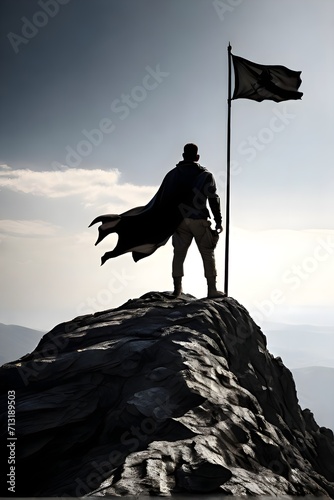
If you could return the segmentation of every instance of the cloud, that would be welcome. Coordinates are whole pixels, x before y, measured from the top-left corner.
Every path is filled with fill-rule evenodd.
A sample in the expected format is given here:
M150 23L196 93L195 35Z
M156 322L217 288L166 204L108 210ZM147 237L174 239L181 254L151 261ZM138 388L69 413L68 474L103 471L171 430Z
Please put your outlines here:
M0 188L5 188L15 192L19 192L36 196L51 198L63 198L73 196L77 196L81 197L87 206L99 202L100 205L104 203L117 202L119 206L126 205L126 207L131 199L131 205L145 204L149 201L156 191L156 187L150 186L137 186L127 183L120 183L120 173L117 169L107 170L98 169L90 170L70 168L64 167L64 170L52 171L36 171L28 169L20 169L16 170L12 169L6 165L2 165L2 169L0 169Z
M16 236L28 237L45 236L51 237L56 234L60 228L59 227L47 222L39 220L14 220L4 219L0 221L0 233L8 234Z

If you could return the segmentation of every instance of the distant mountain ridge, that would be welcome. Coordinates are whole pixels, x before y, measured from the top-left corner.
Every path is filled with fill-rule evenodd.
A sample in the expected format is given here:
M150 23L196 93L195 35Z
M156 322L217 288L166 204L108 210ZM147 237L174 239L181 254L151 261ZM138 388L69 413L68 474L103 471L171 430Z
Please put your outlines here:
M269 349L275 355L282 357L283 361L290 369L303 368L313 366L334 367L334 327L310 325L299 325L281 324L263 323L262 328L267 337Z
M266 335L270 352L281 357L284 363L292 371L297 388L299 402L302 408L311 408L318 423L334 430L334 396L333 392L334 384L334 327L314 325L302 325L266 323L262 327Z
M5 363L17 359L34 350L45 332L40 331L29 328L16 325L7 325L0 322L0 343L1 347L0 354L0 366Z
M314 414L315 419L320 425L328 427L334 431L334 368L328 367L311 366L302 368L292 369L293 376L296 384L299 403L302 408L310 408Z

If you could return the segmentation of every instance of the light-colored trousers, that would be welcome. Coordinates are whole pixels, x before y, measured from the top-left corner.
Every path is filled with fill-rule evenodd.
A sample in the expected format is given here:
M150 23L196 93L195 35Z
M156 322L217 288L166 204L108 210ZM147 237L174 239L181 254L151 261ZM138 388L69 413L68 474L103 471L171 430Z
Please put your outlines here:
M214 253L214 248L215 244L210 229L211 224L210 221L203 219L197 219L185 218L178 227L172 238L172 242L174 249L174 253L172 267L172 277L180 277L184 275L183 265L187 254L188 249L194 237L203 261L205 277L217 276Z

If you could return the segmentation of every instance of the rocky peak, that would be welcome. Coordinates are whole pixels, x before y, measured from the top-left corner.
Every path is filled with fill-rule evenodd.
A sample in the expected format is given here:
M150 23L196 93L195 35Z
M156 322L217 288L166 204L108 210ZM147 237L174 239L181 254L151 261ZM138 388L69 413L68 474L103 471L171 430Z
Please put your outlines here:
M167 293L151 292L118 308L80 317L57 326L43 337L35 350L17 361L4 365L0 370L2 408L5 408L8 390L15 391L17 452L16 494L23 496L85 496L165 495L218 492L229 495L299 495L334 496L334 442L332 430L318 427L311 412L300 408L292 375L279 358L274 358L267 349L265 336L240 304L232 298L198 300L186 294L175 300Z

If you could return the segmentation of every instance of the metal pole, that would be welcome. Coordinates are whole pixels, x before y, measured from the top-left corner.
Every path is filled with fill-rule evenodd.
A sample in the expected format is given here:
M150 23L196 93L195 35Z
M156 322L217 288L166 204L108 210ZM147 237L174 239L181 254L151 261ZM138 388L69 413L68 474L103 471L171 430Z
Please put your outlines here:
M228 295L229 264L229 244L230 222L230 154L231 132L231 50L232 48L229 42L228 49L228 108L227 131L227 165L226 188L226 209L225 232L225 264L224 287L224 292Z

